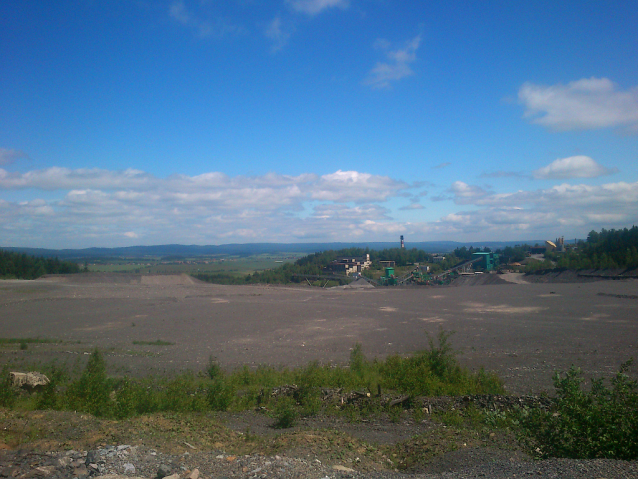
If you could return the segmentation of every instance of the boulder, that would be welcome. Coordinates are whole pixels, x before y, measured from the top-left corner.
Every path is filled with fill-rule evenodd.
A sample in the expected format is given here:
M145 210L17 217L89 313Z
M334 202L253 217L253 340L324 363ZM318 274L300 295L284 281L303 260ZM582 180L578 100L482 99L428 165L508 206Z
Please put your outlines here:
M44 374L37 372L30 372L26 373L16 372L10 372L12 383L14 387L18 387L29 390L33 390L37 388L41 388L48 385L50 381Z

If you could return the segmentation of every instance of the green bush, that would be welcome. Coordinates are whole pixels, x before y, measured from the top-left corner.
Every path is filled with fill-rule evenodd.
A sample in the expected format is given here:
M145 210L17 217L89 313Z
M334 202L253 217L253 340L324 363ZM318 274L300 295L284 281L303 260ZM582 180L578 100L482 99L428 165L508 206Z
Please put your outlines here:
M106 365L102 355L97 348L90 355L86 368L80 378L72 383L67 390L66 398L71 409L88 413L98 416L108 416L111 412L112 402L109 396L111 386L106 373Z
M452 348L449 339L453 333L440 330L437 339L438 343L428 334L429 349L418 352L409 357L394 355L387 358L382 368L383 386L388 389L392 389L413 396L481 394L501 394L505 391L502 382L495 374L487 373L482 369L477 373L473 373L460 365L457 358L458 352Z
M181 412L204 411L207 407L207 401L203 391L200 391L199 384L195 375L191 372L187 372L169 381L164 387L160 394L160 410L164 411Z
M631 360L622 365L619 371L611 381L611 389L607 388L602 379L593 379L590 391L583 390L581 370L572 367L567 373L554 375L554 382L557 392L557 399L555 407L548 411L537 409L520 411L520 423L524 433L523 440L542 457L591 458L602 458L632 460L638 458L638 382L630 379L626 373L631 365Z
M288 397L282 397L277 402L275 410L275 417L276 421L274 425L275 428L289 428L294 426L298 416L295 399Z
M0 406L2 407L11 408L14 404L16 400L16 391L12 383L8 366L5 365L2 369L0 379Z
M144 403L143 399L147 392L139 386L131 382L128 378L124 378L120 383L116 389L115 399L114 416L118 419L124 419L132 416L137 413L146 412L141 410Z
M206 372L209 378L214 380L219 377L223 376L223 371L220 365L216 359L212 356L210 356L208 365L206 369Z
M235 397L235 390L231 382L226 380L222 377L218 376L207 389L207 401L211 409L218 411L225 411L229 409Z

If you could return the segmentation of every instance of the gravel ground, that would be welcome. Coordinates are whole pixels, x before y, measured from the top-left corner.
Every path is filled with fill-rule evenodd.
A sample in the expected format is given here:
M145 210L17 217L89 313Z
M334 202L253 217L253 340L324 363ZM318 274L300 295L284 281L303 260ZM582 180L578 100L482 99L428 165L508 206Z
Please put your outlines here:
M552 392L551 375L575 363L589 376L609 376L631 356L638 358L638 284L637 280L569 282L564 274L559 283L513 283L489 274L457 287L332 289L255 286L247 287L209 285L184 277L150 277L90 274L30 281L4 281L0 283L0 338L56 338L65 342L57 344L30 344L24 352L15 345L0 346L0 364L31 365L41 361L81 362L95 346L103 349L111 372L137 375L164 374L187 369L202 370L212 354L228 369L246 364L303 365L312 360L346 363L351 345L358 341L369 356L410 353L428 344L423 330L436 334L439 328L456 331L452 344L464 353L459 360L471 368L485 367L501 375L510 394ZM326 478L355 477L473 478L477 477L638 478L637 462L556 460L536 461L508 450L469 446L438 456L416 474L406 475L364 462L329 463L310 454L250 455L233 456L222 449L198 448L177 455L142 445L115 444L87 451L48 452L28 450L6 450L0 441L0 477L77 477L119 475L130 477L157 478L160 470L172 479L240 477ZM390 426L368 431L363 424L351 427L348 433L363 440L391 443L407 439L411 428ZM135 346L133 340L171 340L171 346Z
M552 392L552 373L577 365L588 376L611 376L625 360L638 355L638 280L524 284L507 283L498 275L477 275L481 281L498 283L469 286L354 289L326 289L306 287L226 286L201 283L184 276L147 277L136 275L90 274L30 281L0 281L0 338L51 338L65 341L60 344L32 344L23 352L15 345L0 346L0 363L30 364L54 360L71 364L85 359L95 346L103 350L112 373L136 376L205 369L211 354L226 368L263 364L297 366L313 361L342 364L348 361L351 346L359 342L367 356L410 353L428 346L426 332L436 335L440 328L456 332L451 343L463 353L459 360L469 368L497 371L511 394ZM133 341L154 341L159 339L175 343L167 346L134 345Z
M485 460L485 453L468 449L449 454L432 466L440 471L423 474L406 474L390 471L361 473L356 471L356 465L326 465L317 459L309 458L301 459L277 455L273 456L251 455L235 456L219 451L204 453L195 451L178 455L167 455L149 448L118 445L87 451L46 452L40 453L25 451L0 451L0 477L24 477L75 478L101 477L113 479L118 478L157 478L166 477L172 479L220 478L265 478L269 477L309 479L330 478L411 478L415 479L456 478L507 478L536 476L561 479L576 478L589 479L638 478L638 461L570 460L518 461L493 455L487 463L476 464L476 459Z

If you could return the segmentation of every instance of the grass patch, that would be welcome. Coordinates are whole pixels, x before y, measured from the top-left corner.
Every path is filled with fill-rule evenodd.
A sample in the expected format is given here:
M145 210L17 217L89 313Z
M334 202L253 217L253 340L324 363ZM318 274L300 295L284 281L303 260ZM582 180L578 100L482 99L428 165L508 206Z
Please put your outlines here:
M133 341L134 346L135 345L142 345L161 346L166 346L175 345L175 343L167 341L159 340L159 339L155 341Z

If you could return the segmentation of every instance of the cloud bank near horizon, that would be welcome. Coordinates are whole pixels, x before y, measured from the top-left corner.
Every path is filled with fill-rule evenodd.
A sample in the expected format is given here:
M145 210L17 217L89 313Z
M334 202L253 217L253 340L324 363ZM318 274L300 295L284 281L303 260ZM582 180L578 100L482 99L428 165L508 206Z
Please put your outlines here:
M638 217L638 183L621 182L593 185L561 183L550 188L502 193L460 181L453 182L445 199L461 210L427 219L429 207L422 204L428 196L400 207L391 205L414 195L410 191L418 188L398 179L354 171L339 171L323 175L309 173L293 176L271 173L259 176L229 176L219 172L191 176L176 174L162 179L140 170L73 169L54 167L20 173L0 169L0 191L36 191L35 198L28 201L0 200L0 235L7 246L28 246L61 248L166 243L207 244L267 242L389 241L402 233L419 241L447 239L469 241L493 239L516 240L541 235L584 236L592 229L628 226ZM408 213L410 221L402 219Z

